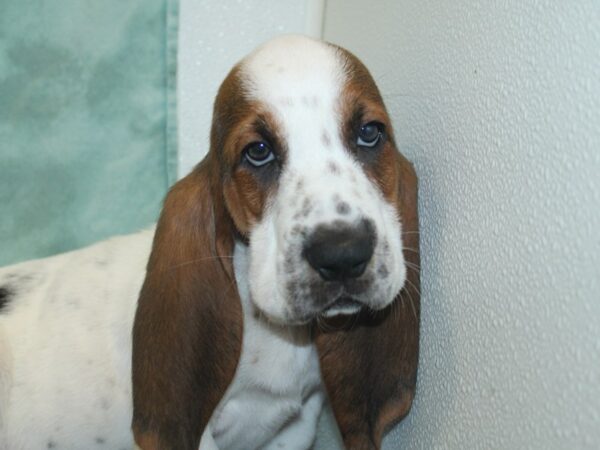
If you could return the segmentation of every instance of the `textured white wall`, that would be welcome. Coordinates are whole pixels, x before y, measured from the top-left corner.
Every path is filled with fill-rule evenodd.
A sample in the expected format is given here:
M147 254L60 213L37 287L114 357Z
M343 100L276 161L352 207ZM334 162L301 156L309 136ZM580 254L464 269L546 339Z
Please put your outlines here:
M272 37L284 33L303 33L319 35L321 30L322 0L235 0L228 1L180 0L178 71L179 175L185 175L203 157L208 148L208 140L213 101L220 84L234 64L256 46Z
M325 18L325 37L354 51L366 62L379 82L394 119L400 148L415 162L420 181L423 295L420 377L416 405L408 419L387 437L384 448L521 449L600 449L600 4L597 0L475 1L380 0L368 3L356 0L328 0Z

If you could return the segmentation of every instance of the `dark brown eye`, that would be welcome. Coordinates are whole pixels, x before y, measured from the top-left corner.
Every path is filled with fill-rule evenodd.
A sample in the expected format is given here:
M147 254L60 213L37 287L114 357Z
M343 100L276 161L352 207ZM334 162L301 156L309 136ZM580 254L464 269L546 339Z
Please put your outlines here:
M380 141L382 136L383 126L380 122L370 122L369 123L362 125L358 131L357 141L356 144L360 147L364 147L371 148L376 146Z
M270 146L265 142L260 141L258 142L254 142L246 146L243 152L245 159L252 165L256 167L260 167L265 165L276 159L275 156Z

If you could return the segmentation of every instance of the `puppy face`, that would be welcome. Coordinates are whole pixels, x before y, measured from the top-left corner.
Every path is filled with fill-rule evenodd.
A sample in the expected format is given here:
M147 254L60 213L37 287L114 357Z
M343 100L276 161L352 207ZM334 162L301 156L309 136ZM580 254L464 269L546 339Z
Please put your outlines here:
M248 238L250 258L249 287L254 304L273 321L284 323L305 323L319 315L330 316L357 312L361 308L382 309L391 303L405 282L406 272L402 251L401 228L397 206L398 189L397 156L390 121L379 93L369 73L357 59L343 49L299 36L288 36L269 42L237 65L222 86L215 106L212 144L222 149L221 166L225 201L238 230Z

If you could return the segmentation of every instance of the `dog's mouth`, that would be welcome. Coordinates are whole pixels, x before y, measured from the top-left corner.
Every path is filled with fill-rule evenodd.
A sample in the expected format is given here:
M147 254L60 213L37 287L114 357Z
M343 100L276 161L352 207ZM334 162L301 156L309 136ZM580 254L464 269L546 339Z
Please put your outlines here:
M289 315L282 321L272 318L275 323L283 323L287 325L305 325L320 317L325 318L331 318L336 316L357 314L365 305L365 304L345 295L339 297L324 307L326 308L307 311L297 314Z
M329 305L321 312L324 317L332 317L338 315L347 315L354 314L360 311L364 304L350 297L343 296L340 297Z

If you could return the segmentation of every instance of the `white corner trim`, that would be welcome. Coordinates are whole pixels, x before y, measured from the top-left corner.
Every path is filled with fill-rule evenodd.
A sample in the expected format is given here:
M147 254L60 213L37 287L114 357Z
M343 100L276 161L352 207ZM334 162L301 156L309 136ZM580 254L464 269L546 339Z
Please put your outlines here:
M305 33L309 36L320 39L323 37L323 27L325 4L325 0L307 0L306 3L305 29Z

